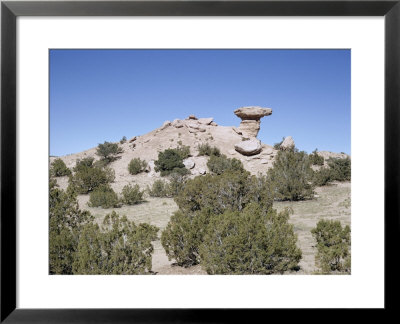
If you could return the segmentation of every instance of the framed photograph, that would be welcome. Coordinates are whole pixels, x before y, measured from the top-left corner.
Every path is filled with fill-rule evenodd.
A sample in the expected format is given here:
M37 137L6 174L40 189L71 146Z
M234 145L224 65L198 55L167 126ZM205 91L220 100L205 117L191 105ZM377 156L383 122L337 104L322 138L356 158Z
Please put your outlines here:
M45 1L2 1L1 8L1 322L35 322L236 322L240 316L264 315L270 309L394 309L392 294L398 280L393 271L398 222L399 109L400 5L397 1L265 1Z

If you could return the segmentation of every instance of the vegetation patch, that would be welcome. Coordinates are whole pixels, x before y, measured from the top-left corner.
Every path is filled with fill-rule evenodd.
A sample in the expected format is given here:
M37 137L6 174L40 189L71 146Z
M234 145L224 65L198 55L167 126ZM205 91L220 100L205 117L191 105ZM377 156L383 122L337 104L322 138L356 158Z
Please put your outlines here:
M315 228L312 229L311 232L317 243L317 254L315 258L317 267L319 267L323 273L345 272L350 273L351 271L351 255L350 251L351 241L351 233L349 225L342 227L340 221L326 220L320 220Z
M221 155L220 151L216 146L212 147L207 143L203 144L200 144L197 148L198 152L198 156L219 156Z
M185 175L191 172L183 165L183 160L189 156L190 152L190 148L186 146L182 146L174 149L167 149L163 151L158 153L158 160L155 161L155 171L160 172L161 176L166 176L175 173L182 175Z
M105 208L120 207L120 202L117 193L107 184L105 185L103 184L90 193L90 196L88 205L91 207L100 207Z
M314 198L313 197L314 193L314 187L312 182L313 178L313 171L311 168L311 164L307 154L303 151L299 152L296 148L295 150L279 151L276 157L272 168L268 172L268 176L270 180L274 185L274 194L276 199L281 200L287 200L294 201Z
M128 165L128 170L130 174L135 175L145 171L145 170L147 166L147 162L138 158L133 158Z
M140 190L139 184L138 186L137 184L133 186L131 185L125 185L122 190L122 202L127 205L134 205L143 202L143 198L144 192Z
M71 170L67 167L63 160L59 158L56 158L51 164L50 171L50 175L54 177L56 177L67 176L71 174Z
M212 173L219 175L227 171L234 171L243 172L244 170L243 163L242 165L241 161L235 158L230 159L225 156L227 155L211 155L207 163L207 166Z
M101 159L107 163L109 163L113 161L117 158L117 155L123 152L122 148L120 148L118 144L105 141L103 144L99 144L97 148L96 153Z
M151 270L153 247L151 242L156 239L158 228L147 224L136 225L134 222L128 221L126 217L121 217L114 212L106 216L101 228L95 223L92 215L88 212L79 209L75 194L71 191L66 192L56 187L55 182L51 180L50 184L49 207L49 232L50 236L49 255L49 274L148 274Z
M86 194L94 190L100 186L108 184L114 181L115 177L115 173L113 169L106 167L101 167L94 165L94 158L85 158L77 161L76 165L73 170L74 174L69 176L69 185L72 190L78 193L82 194Z

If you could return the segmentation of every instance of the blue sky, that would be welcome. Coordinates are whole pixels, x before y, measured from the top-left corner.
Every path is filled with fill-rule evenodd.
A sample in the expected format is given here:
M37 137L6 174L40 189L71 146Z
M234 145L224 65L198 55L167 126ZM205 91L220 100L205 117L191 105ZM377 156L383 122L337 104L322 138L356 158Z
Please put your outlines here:
M165 120L182 119L191 114L201 117L212 117L221 126L238 126L241 120L232 113L234 109L244 106L259 106L273 108L272 116L263 117L258 138L271 145L281 140L285 136L291 135L299 149L309 152L315 149L350 153L351 81L350 69L351 59L350 50L50 50L50 154L58 156L83 151L106 141L119 141L124 135L128 138L146 133L162 125Z

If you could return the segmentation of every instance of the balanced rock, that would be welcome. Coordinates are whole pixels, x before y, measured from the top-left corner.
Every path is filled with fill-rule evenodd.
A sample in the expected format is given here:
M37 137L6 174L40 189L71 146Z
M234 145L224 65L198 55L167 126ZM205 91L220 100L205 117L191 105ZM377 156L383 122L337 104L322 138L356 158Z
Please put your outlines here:
M292 137L291 136L287 136L280 145L280 149L283 150L289 150L294 148L295 147L295 143Z
M260 128L260 119L264 117L272 114L272 109L268 108L264 108L256 106L250 106L248 107L243 107L239 108L234 111L235 115L239 117L242 121L238 129L244 136L251 137L256 137Z
M187 118L187 119L192 120L197 120L197 117L194 115L189 115Z
M243 155L248 156L256 155L257 154L261 152L262 148L261 142L259 140L255 139L252 139L244 141L234 145L236 151Z

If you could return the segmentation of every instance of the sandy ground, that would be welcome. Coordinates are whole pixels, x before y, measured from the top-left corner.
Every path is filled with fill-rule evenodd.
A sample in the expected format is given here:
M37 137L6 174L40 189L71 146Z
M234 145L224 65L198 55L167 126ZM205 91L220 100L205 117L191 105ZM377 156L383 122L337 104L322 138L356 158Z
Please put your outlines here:
M294 226L295 233L298 235L298 245L303 252L303 256L300 262L300 271L289 274L311 274L316 271L314 258L316 253L315 242L310 231L320 219L329 219L340 220L343 224L350 225L351 219L350 215L351 209L351 185L348 181L344 183L336 183L330 186L322 187L316 189L316 198L312 200L296 202L275 202L274 207L279 211L286 207L291 207L294 213L290 216L290 221ZM184 268L173 264L173 261L169 261L161 244L160 239L161 233L168 223L171 216L178 208L172 198L146 198L146 202L133 206L125 206L113 209L91 208L87 206L89 195L82 195L78 197L81 208L88 210L93 214L98 222L101 223L105 215L114 210L121 215L126 215L128 218L136 223L147 223L158 226L160 229L157 240L153 242L154 249L152 269L155 274L168 274L181 275L206 274L204 270L199 266L188 268Z

